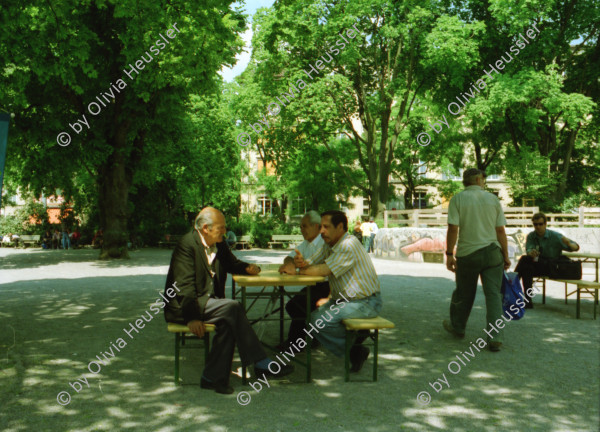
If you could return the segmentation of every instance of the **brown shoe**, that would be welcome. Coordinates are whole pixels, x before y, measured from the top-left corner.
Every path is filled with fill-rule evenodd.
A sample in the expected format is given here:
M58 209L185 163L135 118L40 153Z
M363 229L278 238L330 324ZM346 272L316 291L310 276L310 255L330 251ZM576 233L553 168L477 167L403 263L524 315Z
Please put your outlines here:
M464 333L460 333L455 330L452 326L449 320L444 320L443 322L443 326L445 330L452 334L456 337L460 339L464 339L465 335Z
M501 350L502 344L501 342L491 342L490 341L489 346L490 351L495 352L497 352Z

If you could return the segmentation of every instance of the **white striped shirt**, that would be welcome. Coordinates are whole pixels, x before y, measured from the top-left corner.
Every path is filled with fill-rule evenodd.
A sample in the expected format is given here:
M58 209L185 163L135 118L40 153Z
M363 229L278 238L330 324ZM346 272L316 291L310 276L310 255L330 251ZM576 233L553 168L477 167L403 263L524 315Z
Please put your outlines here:
M332 300L342 299L341 293L347 298L362 299L380 292L380 286L374 266L370 257L358 239L346 232L332 248L325 243L321 249L307 261L310 265L324 261L332 273L329 277ZM348 292L356 293L356 297L348 294Z

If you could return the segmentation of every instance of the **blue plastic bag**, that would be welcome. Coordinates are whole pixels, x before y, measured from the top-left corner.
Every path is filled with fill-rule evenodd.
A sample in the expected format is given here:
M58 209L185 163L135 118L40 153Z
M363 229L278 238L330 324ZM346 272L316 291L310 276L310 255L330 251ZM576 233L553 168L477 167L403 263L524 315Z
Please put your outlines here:
M503 305L503 310L504 314L509 313L513 318L513 320L517 320L523 317L525 313L525 305L526 303L519 278L517 273L508 273L504 272L502 285Z

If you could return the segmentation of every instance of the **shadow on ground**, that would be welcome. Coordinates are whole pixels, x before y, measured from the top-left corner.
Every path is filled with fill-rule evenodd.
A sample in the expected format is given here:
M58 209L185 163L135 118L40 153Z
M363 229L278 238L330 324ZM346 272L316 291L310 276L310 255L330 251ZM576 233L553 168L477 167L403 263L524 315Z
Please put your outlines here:
M359 431L382 432L402 430L421 431L510 431L514 430L567 431L598 431L598 322L591 319L592 301L583 302L581 321L574 318L574 303L565 306L559 295L547 298L548 305L538 305L522 321L507 323L505 349L498 354L472 348L485 328L485 308L480 288L465 339L457 342L441 328L441 321L447 317L450 297L454 284L442 270L434 274L426 267L421 277L400 274L418 271L418 264L377 264L385 304L381 315L394 322L397 328L380 332L379 382L371 382L371 357L350 384L343 382L343 361L320 349L313 354L313 384L304 383L305 372L300 366L288 380L271 383L258 392L249 386L242 387L239 375L231 378L237 393L227 397L199 388L203 350L185 350L182 360L182 387L173 385L173 336L167 333L161 310L156 316L150 308L164 287L165 275L148 273L148 267L169 265L170 250L144 250L127 261L113 262L101 269L106 275L71 279L54 278L44 272L47 265L67 266L77 273L79 266L98 264L85 253L67 261L68 256L47 258L48 251L5 256L2 267L41 274L40 278L0 284L0 425L5 431L97 431L104 430L137 431ZM259 250L239 254L256 261L281 261L283 253L263 254ZM265 324L264 341L272 344L278 340L278 324ZM128 336L124 329L144 315L148 321L143 329ZM243 407L235 399L238 391L248 391L252 401ZM71 402L63 407L56 402L59 392L70 392ZM417 402L417 394L428 391L431 401L427 406ZM128 273L137 268L140 274L115 275L113 270L124 267ZM73 384L83 376L90 386ZM434 384L438 392L430 386L441 378L449 384ZM27 260L37 261L30 268ZM237 357L233 367L241 366ZM473 356L462 354L472 349Z

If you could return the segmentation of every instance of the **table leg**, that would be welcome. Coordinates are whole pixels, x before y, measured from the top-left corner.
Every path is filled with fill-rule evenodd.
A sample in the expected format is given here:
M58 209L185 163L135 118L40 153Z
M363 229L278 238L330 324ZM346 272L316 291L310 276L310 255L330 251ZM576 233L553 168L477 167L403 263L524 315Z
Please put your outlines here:
M246 311L246 287L242 285L241 289L242 293L242 302L243 310ZM242 385L246 385L246 367L242 365Z
M312 337L306 337L307 346L306 347L307 358L307 362L306 366L307 370L306 382L309 383L311 382L311 357ZM306 289L306 325L310 324L311 310L311 301L310 303L311 295L311 286L307 286Z
M284 303L285 291L283 286L279 286L280 306L280 344L282 344L284 340Z
M580 289L581 289L580 285L577 285L577 296L576 315L576 319L579 319L580 317Z
M236 295L235 284L235 280L232 280L232 299L235 300Z
M546 296L546 280L547 279L543 278L543 291L542 304L545 304Z

